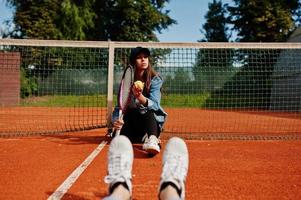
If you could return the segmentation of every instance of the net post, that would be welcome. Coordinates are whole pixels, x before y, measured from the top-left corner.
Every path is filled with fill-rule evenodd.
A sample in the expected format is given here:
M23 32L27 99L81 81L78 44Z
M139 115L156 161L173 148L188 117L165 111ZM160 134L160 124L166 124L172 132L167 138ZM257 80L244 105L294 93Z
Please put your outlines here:
M108 130L112 129L112 125L111 118L112 120L113 102L113 91L114 73L114 55L115 47L114 42L109 41L108 44L109 48L109 52L108 69L108 85L107 102L107 124Z

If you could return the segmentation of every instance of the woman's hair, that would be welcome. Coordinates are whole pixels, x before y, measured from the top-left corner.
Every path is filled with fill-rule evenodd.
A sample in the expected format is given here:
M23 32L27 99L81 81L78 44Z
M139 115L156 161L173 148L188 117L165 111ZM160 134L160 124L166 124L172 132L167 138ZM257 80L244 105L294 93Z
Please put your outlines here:
M149 63L148 68L144 71L143 78L145 82L145 88L148 95L150 91L150 89L151 81L153 77L157 75L157 73L153 68L150 61L150 57L149 59Z
M145 83L144 91L148 94L149 94L150 90L150 86L152 78L158 74L153 68L151 62L151 54L148 48L138 47L131 49L130 58L130 64L136 68L136 62L137 56L141 53L142 53L147 56L149 60L148 64L149 64L147 69L145 70L142 78Z
M144 90L148 95L150 91L150 87L152 78L158 74L153 68L151 62L150 57L148 57L149 61L147 69L145 70L142 77L145 84ZM134 65L134 66L136 70L136 65Z

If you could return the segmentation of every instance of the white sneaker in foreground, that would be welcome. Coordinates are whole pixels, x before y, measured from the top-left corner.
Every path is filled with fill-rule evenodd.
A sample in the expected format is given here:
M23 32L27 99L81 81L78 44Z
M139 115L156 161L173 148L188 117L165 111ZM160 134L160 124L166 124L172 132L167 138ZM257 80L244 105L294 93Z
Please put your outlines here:
M168 142L165 148L165 150L163 154L163 164L159 188L159 193L161 190L162 184L166 183L170 183L174 184L177 188L181 199L185 199L185 183L188 170L189 159L188 156L188 150L186 144L183 139L176 137L172 137Z
M109 188L110 194L112 191L112 187L117 183L125 183L128 188L130 192L131 195L132 193L132 175L133 153L133 148L131 143L128 138L122 135L114 137L110 144L108 154L108 175L104 177L104 182L108 184L109 184Z
M158 154L160 151L160 145L159 147L160 140L154 135L149 136L151 137L147 137L147 135L144 141L144 145L143 143L142 149L149 153L149 154L154 155Z

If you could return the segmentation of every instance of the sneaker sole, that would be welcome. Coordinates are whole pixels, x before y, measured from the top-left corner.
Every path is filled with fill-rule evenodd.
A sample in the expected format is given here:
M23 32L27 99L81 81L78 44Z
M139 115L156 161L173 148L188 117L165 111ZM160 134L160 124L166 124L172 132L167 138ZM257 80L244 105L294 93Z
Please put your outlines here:
M150 149L146 149L146 151L149 155L153 156L159 153L159 152L161 152L156 149L148 148Z

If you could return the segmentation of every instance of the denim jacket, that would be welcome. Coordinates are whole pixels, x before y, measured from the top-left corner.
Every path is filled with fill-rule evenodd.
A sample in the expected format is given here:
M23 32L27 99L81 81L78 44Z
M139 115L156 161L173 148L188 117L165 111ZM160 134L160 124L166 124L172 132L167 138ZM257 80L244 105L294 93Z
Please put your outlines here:
M162 129L167 116L167 114L161 106L160 104L161 98L161 89L163 82L162 78L158 75L157 75L152 78L151 82L150 91L149 97L146 97L148 102L147 106L140 104L138 100L132 95L131 98L129 107L138 109L141 114L145 113L149 110L153 110L160 129ZM119 108L115 107L112 117L112 121L115 121L119 116Z

